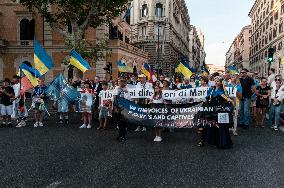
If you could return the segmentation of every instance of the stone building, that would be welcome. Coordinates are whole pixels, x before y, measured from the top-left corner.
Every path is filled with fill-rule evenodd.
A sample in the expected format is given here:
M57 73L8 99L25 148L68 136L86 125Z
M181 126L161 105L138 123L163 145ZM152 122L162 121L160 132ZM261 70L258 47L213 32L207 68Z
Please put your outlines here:
M251 26L249 25L244 27L243 27L241 31L234 40L226 54L226 61L225 66L227 67L231 65L233 65L237 67L238 69L245 68L250 69L249 58L250 44Z
M29 11L20 4L9 0L1 0L0 3L0 80L6 77L10 78L17 73L20 64L26 61L30 62L33 66L33 45L34 35L37 38L48 54L52 57L55 67L45 75L46 82L50 82L58 73L62 72L67 77L72 77L75 79L83 77L82 73L75 69L73 70L62 64L63 59L71 52L65 48L63 37L58 33L52 30L40 15ZM147 60L147 53L129 44L129 41L125 39L129 32L129 25L124 23L119 17L116 21L116 28L119 28L121 36L110 38L110 27L105 25L96 29L90 28L85 31L85 38L90 42L96 42L102 39L106 36L109 37L109 56L105 59L99 60L93 68L85 73L84 77L93 78L94 75L98 75L104 78L109 76L103 68L110 63L113 68L114 77L117 77L116 63L120 58L124 57L129 63L142 64ZM124 28L128 26L128 30Z
M201 30L195 27L196 26L191 26L191 29L189 33L189 46L190 52L189 59L191 66L196 67L194 68L199 68L200 71L201 69L201 68L205 63L206 54L204 48L204 40L205 42L204 36Z
M145 50L149 55L149 64L156 69L162 70L163 74L169 75L174 72L174 66L178 63L180 58L183 56L188 58L190 53L189 44L190 19L187 7L184 0L133 0L131 4L131 15L130 19L131 31L131 38L130 42L139 48Z
M274 61L271 65L272 68L275 68L277 73L283 74L283 68L280 62L284 55L283 42L283 38L284 34L283 29L284 7L284 2L280 0L256 0L254 4L249 13L249 17L251 18L252 33L251 35L250 60L250 68L254 71L258 71L262 76L267 76L268 72L269 64L267 60L268 52L269 48L274 48Z

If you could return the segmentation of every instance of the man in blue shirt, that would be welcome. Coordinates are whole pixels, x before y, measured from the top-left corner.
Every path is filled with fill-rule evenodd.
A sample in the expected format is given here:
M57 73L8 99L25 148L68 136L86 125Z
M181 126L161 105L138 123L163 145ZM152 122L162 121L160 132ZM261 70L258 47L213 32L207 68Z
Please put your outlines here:
M35 121L34 127L38 127L38 126L42 127L43 126L43 122L42 124L44 114L45 106L46 95L45 92L47 88L45 85L43 80L41 79L38 80L39 85L34 88L32 96L33 100L33 107L35 111L35 117L36 123Z

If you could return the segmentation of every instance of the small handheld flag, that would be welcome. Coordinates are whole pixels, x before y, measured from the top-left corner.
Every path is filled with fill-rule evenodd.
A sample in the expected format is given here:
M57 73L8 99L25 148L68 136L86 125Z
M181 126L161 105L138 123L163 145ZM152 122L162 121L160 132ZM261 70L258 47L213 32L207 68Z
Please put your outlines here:
M190 78L192 75L193 74L190 67L188 62L184 59L182 58L181 62L179 64L176 69L176 72L180 72L181 73L186 77Z
M70 64L82 71L83 73L90 69L91 69L91 68L88 62L81 57L75 50L72 50L71 53Z

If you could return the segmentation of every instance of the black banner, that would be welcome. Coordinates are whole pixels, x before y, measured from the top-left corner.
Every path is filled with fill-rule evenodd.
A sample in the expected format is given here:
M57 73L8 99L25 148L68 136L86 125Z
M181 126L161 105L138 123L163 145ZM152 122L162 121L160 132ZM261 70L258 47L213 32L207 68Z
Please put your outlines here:
M117 98L117 104L119 107L120 114L126 123L134 125L141 125L151 127L179 128L189 128L210 126L229 126L233 123L233 119L232 112L221 107L215 107L206 105L204 102L200 102L185 104L135 104L134 102L127 100L123 98Z

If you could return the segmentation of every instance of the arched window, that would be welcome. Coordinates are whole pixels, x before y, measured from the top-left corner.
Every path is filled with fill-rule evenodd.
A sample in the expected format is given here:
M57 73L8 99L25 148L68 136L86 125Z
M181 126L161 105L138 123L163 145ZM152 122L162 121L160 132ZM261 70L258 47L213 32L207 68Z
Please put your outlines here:
M35 28L35 22L33 18L30 22L28 19L22 19L20 22L20 40L34 40Z
M156 5L155 14L157 17L162 17L163 15L163 5L161 3L157 3Z
M142 7L141 15L142 17L146 17L148 13L147 3L146 5L145 3Z

